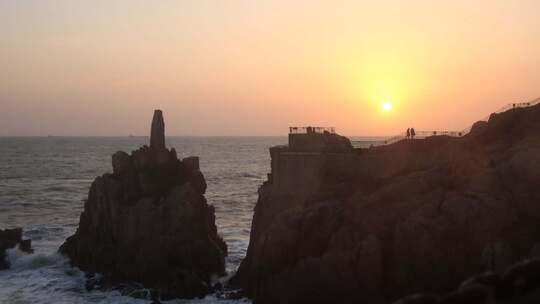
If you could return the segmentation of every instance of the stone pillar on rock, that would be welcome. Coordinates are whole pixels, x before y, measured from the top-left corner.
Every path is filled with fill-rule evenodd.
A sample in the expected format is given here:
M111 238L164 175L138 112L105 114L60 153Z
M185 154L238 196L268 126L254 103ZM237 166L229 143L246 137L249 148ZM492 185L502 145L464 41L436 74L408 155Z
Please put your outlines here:
M156 149L165 149L165 126L162 111L160 110L155 110L154 113L151 128L150 147Z
M92 184L76 232L61 246L60 251L69 257L72 264L89 273L102 273L103 282L111 282L111 288L122 288L124 282L138 282L168 297L201 298L212 291L212 279L215 275L222 276L225 271L226 244L217 233L214 207L208 204L204 196L206 182L199 168L198 157L187 158L184 163L178 159L176 150L165 146L165 125L162 111L155 110L151 126L150 148L146 145L128 154L121 151L115 153L112 158L113 174L105 174L96 178Z

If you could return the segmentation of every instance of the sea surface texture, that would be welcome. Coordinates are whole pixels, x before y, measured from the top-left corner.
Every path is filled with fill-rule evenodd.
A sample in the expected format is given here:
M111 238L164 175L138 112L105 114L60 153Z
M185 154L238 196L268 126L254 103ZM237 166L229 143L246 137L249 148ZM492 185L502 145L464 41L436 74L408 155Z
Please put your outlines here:
M145 289L135 290L138 298L123 295L117 291L86 291L84 273L70 266L66 258L56 252L66 238L75 232L87 193L94 178L112 170L111 155L118 150L130 152L149 142L147 137L103 137L99 138L57 137L22 138L0 138L0 229L22 227L26 238L30 238L35 251L34 255L26 255L12 249L8 253L12 269L0 271L0 303L148 303L152 301L144 299ZM286 144L286 137L168 137L167 146L176 148L179 158L196 155L200 157L200 165L208 185L206 196L209 203L215 206L218 230L228 245L229 255L226 260L228 275L233 274L247 250L253 209L257 199L257 189L263 183L270 168L269 146ZM225 300L215 295L210 295L203 299L191 300L173 300L166 303L233 303L250 302L246 300ZM371 139L365 142L366 147L373 143Z

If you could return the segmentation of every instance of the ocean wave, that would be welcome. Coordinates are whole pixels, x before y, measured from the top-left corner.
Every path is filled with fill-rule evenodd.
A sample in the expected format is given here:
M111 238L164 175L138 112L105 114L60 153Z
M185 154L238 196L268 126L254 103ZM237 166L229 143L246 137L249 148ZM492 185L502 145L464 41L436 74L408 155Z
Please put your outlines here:
M260 179L263 178L259 175L250 173L243 172L245 173L241 173L240 176L246 178Z
M7 249L7 258L10 265L10 270L15 271L31 270L53 265L65 265L69 264L68 259L64 256L58 253L48 254L31 254L25 253L21 251L17 248Z
M52 192L61 192L68 191L72 188L68 186L63 186L59 185L57 186L50 186L43 189L43 191Z
M45 239L57 238L57 236L62 234L64 230L64 228L63 227L55 226L35 226L37 227L33 227L25 228L24 235L25 238L28 238L34 241L34 242L37 241Z

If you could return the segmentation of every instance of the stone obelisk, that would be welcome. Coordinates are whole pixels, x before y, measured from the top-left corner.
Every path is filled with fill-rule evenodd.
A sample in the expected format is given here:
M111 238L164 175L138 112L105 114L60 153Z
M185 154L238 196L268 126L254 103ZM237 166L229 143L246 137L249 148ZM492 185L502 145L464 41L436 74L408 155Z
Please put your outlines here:
M151 128L150 147L157 149L165 149L165 126L162 111L160 110L155 110L154 113Z

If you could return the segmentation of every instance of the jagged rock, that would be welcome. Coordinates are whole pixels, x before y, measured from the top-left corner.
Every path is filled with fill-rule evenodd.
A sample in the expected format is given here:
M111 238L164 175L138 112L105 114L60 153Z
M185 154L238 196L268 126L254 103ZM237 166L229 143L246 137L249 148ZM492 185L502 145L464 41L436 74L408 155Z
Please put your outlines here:
M21 251L28 253L32 253L34 251L31 247L31 240L24 240L22 237L22 232L23 232L21 228L10 229L0 230L0 270L9 268L9 262L8 262L5 254L5 250L18 246Z
M122 177L129 174L133 171L133 166L132 161L128 153L121 151L119 151L112 155L112 160L113 174L117 176Z
M461 289L442 298L439 302L439 304L473 304L486 303L490 297L489 291L485 287L481 285L476 285L463 289Z
M182 163L184 164L185 169L190 177L189 181L193 186L196 190L204 194L206 191L207 185L204 177L201 172L199 168L199 158L193 156L182 159Z
M500 276L493 272L489 271L482 274L474 276L465 281L460 285L459 290L465 290L472 287L480 285L487 289L492 296L496 295L496 290L501 286L502 280Z
M502 295L508 297L524 296L532 292L533 290L540 289L540 259L534 259L536 260L525 261L517 264L510 268L504 275L502 279L502 285L506 288Z
M109 282L137 282L166 295L189 298L202 296L210 291L211 276L224 274L224 258L227 252L226 245L217 233L213 206L208 205L203 195L206 188L204 177L195 163L195 158L190 158L186 161L179 161L175 149L167 150L164 145L162 113L156 110L152 126L152 143L150 147L144 146L128 155L124 152L116 152L112 158L113 173L97 177L91 186L77 232L60 247L60 251L70 257L72 264L90 273L103 273Z
M498 241L498 242L489 245L485 247L482 256L483 262L486 269L491 269L498 273L501 273L512 264L512 251L511 247L503 242Z
M31 240L29 239L24 239L19 242L19 249L24 252L29 253L33 253L33 250L31 246Z
M540 259L534 259L520 262L506 269L505 273L502 277L492 272L487 272L473 277L463 282L457 290L449 293L441 297L436 296L418 295L407 296L393 303L395 304L416 303L422 303L425 298L430 299L425 303L442 304L533 304L540 303Z
M540 258L540 243L536 243L532 248L530 253L530 257L533 258Z
M485 121L478 121L472 125L469 135L470 136L477 136L481 135L484 130L486 130L487 126L487 122Z
M461 138L439 136L368 149L331 149L323 146L302 151L302 145L271 148L272 170L268 180L260 188L253 221L248 252L231 284L241 287L257 304L276 303L389 303L405 295L421 292L441 294L451 290L467 277L488 270L501 270L529 255L540 240L540 186L540 105L527 108L519 108L491 116L490 120L471 134ZM476 288L461 290L446 299L447 303L484 296L483 291Z

